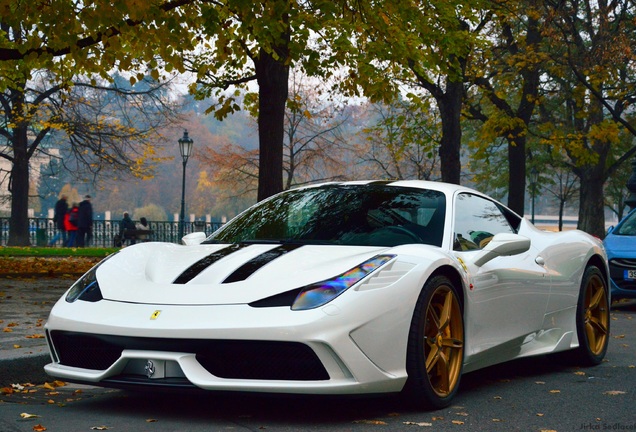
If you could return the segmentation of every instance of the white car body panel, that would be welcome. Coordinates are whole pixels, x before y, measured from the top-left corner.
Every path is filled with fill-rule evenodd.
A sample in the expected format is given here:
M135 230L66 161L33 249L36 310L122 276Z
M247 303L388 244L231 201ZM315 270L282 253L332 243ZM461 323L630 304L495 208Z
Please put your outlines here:
M107 369L78 368L63 364L52 347L52 362L44 368L49 375L62 379L99 384L125 374L144 376L152 363L153 372L147 379L184 378L198 388L213 390L332 394L399 392L408 378L405 361L411 321L421 290L434 273L452 275L463 298L465 339L464 372L525 356L561 351L577 347L575 313L583 273L588 262L594 258L607 276L606 256L600 241L582 232L548 233L539 230L523 218L517 235L531 240L527 251L474 264L480 251L453 251L454 200L460 192L486 197L470 189L441 183L399 181L390 186L434 189L446 194L445 230L440 247L423 244L406 244L394 247L370 246L303 245L268 262L242 280L227 283L225 279L248 262L281 246L277 244L249 244L220 258L197 273L184 284L173 282L198 261L227 248L229 244L199 244L201 235L189 235L188 246L160 243L144 243L125 248L102 264L95 272L103 300L67 302L63 296L54 307L45 328L51 347L55 346L53 331L119 338L156 338L174 340L215 340L295 342L309 346L329 375L329 379L310 381L220 378L202 367L194 353L171 350L126 348ZM336 277L376 255L395 255L391 260L323 306L307 310L293 310L289 307L253 307L248 304Z

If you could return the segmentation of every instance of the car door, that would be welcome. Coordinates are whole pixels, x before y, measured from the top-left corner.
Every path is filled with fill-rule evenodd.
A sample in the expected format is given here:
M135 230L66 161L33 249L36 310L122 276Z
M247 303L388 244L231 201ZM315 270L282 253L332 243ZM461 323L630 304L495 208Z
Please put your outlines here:
M541 329L550 291L550 280L544 268L535 262L537 251L531 244L529 251L511 256L502 256L492 259L480 267L471 263L473 259L488 243L493 236L500 233L515 234L519 221L517 216L499 204L478 195L467 193L460 193L455 197L453 230L454 238L453 250L463 263L469 274L470 284L465 304L466 324L466 335L469 342L467 356L496 349L515 350L526 341L526 336Z

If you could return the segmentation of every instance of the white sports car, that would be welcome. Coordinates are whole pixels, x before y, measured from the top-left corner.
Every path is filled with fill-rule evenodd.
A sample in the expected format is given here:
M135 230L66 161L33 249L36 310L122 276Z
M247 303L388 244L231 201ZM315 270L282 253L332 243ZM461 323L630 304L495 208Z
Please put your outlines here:
M210 390L328 394L402 392L418 404L432 408L446 407L456 393L462 373L522 357L569 351L581 365L599 364L606 353L609 335L608 266L601 241L580 231L544 232L491 198L462 186L420 181L375 181L322 184L283 192L246 210L209 237L197 232L183 238L185 245L145 242L120 250L83 275L53 308L45 329L53 361L44 368L49 375L64 380L114 387L194 387Z

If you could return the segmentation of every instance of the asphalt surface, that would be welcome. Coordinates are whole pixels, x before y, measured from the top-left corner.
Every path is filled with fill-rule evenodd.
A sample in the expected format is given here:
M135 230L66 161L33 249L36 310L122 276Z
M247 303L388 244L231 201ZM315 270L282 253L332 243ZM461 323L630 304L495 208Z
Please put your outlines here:
M0 277L0 388L10 386L11 384L40 383L53 380L43 370L44 365L50 362L50 357L44 333L44 327L50 311L55 303L72 284L76 277L29 277Z

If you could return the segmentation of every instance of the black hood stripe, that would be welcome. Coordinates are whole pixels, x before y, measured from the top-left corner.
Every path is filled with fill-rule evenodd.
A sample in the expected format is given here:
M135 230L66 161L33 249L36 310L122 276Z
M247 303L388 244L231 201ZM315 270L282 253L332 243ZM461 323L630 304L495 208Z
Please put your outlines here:
M201 273L203 271L210 266L221 259L245 247L250 246L247 244L234 244L217 251L203 258L192 265L174 280L173 284L185 284Z
M247 262L236 270L225 279L222 283L228 283L242 281L249 277L258 270L267 264L273 261L279 257L302 246L299 244L286 244L270 250L254 258Z

